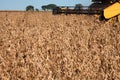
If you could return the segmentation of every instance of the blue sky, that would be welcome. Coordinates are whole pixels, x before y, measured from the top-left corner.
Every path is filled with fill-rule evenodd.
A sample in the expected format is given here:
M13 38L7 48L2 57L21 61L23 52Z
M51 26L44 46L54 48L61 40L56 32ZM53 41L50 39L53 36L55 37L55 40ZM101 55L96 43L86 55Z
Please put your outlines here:
M80 3L86 6L91 4L91 0L0 0L0 10L25 10L26 6L31 5L32 5L36 8L41 9L41 6L43 5L52 4L50 3L57 4L59 6L74 6L76 4Z

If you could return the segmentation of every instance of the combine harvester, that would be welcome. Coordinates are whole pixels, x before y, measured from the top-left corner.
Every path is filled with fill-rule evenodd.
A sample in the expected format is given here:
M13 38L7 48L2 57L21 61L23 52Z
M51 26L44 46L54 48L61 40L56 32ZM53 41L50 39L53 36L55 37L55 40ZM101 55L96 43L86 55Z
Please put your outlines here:
M100 18L101 20L106 19L106 20L109 19L116 17L118 17L118 16L120 13L120 0L92 0L93 3L89 6L87 7L84 6L80 8L76 8L78 9L72 7L72 9L70 6L64 7L57 7L53 9L53 13L54 15L57 14L67 14L65 15L70 14L100 14L101 15Z

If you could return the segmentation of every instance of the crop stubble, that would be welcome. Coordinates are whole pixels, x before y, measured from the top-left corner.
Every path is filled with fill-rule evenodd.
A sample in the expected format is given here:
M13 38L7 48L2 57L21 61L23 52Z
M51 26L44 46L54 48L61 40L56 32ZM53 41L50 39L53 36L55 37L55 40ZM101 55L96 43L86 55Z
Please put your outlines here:
M119 22L114 25L108 23L106 24L98 20L99 17L95 15L67 15L69 16L61 15L57 15L53 16L50 12L0 12L0 80L120 80L120 24Z

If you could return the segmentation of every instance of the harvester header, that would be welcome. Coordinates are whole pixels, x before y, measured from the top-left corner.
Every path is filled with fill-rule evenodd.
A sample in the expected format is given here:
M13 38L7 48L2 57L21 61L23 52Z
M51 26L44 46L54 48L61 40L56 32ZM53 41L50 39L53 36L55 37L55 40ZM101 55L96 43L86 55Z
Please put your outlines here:
M86 8L84 7L86 6L79 7L77 8L73 7L71 8L70 6L64 7L59 7L59 6L53 9L53 13L54 15L57 14L67 14L65 15L70 14L99 14L103 17L102 18L106 19L110 19L111 18L119 15L120 13L120 0L92 0L93 3L89 6Z

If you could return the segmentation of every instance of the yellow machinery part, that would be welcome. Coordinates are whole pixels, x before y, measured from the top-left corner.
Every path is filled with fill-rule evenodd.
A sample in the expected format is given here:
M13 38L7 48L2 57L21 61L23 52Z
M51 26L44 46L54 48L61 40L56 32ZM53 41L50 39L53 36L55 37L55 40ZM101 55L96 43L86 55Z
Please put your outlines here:
M104 15L105 19L109 19L120 14L120 2L117 2L113 4L112 5L104 9Z

